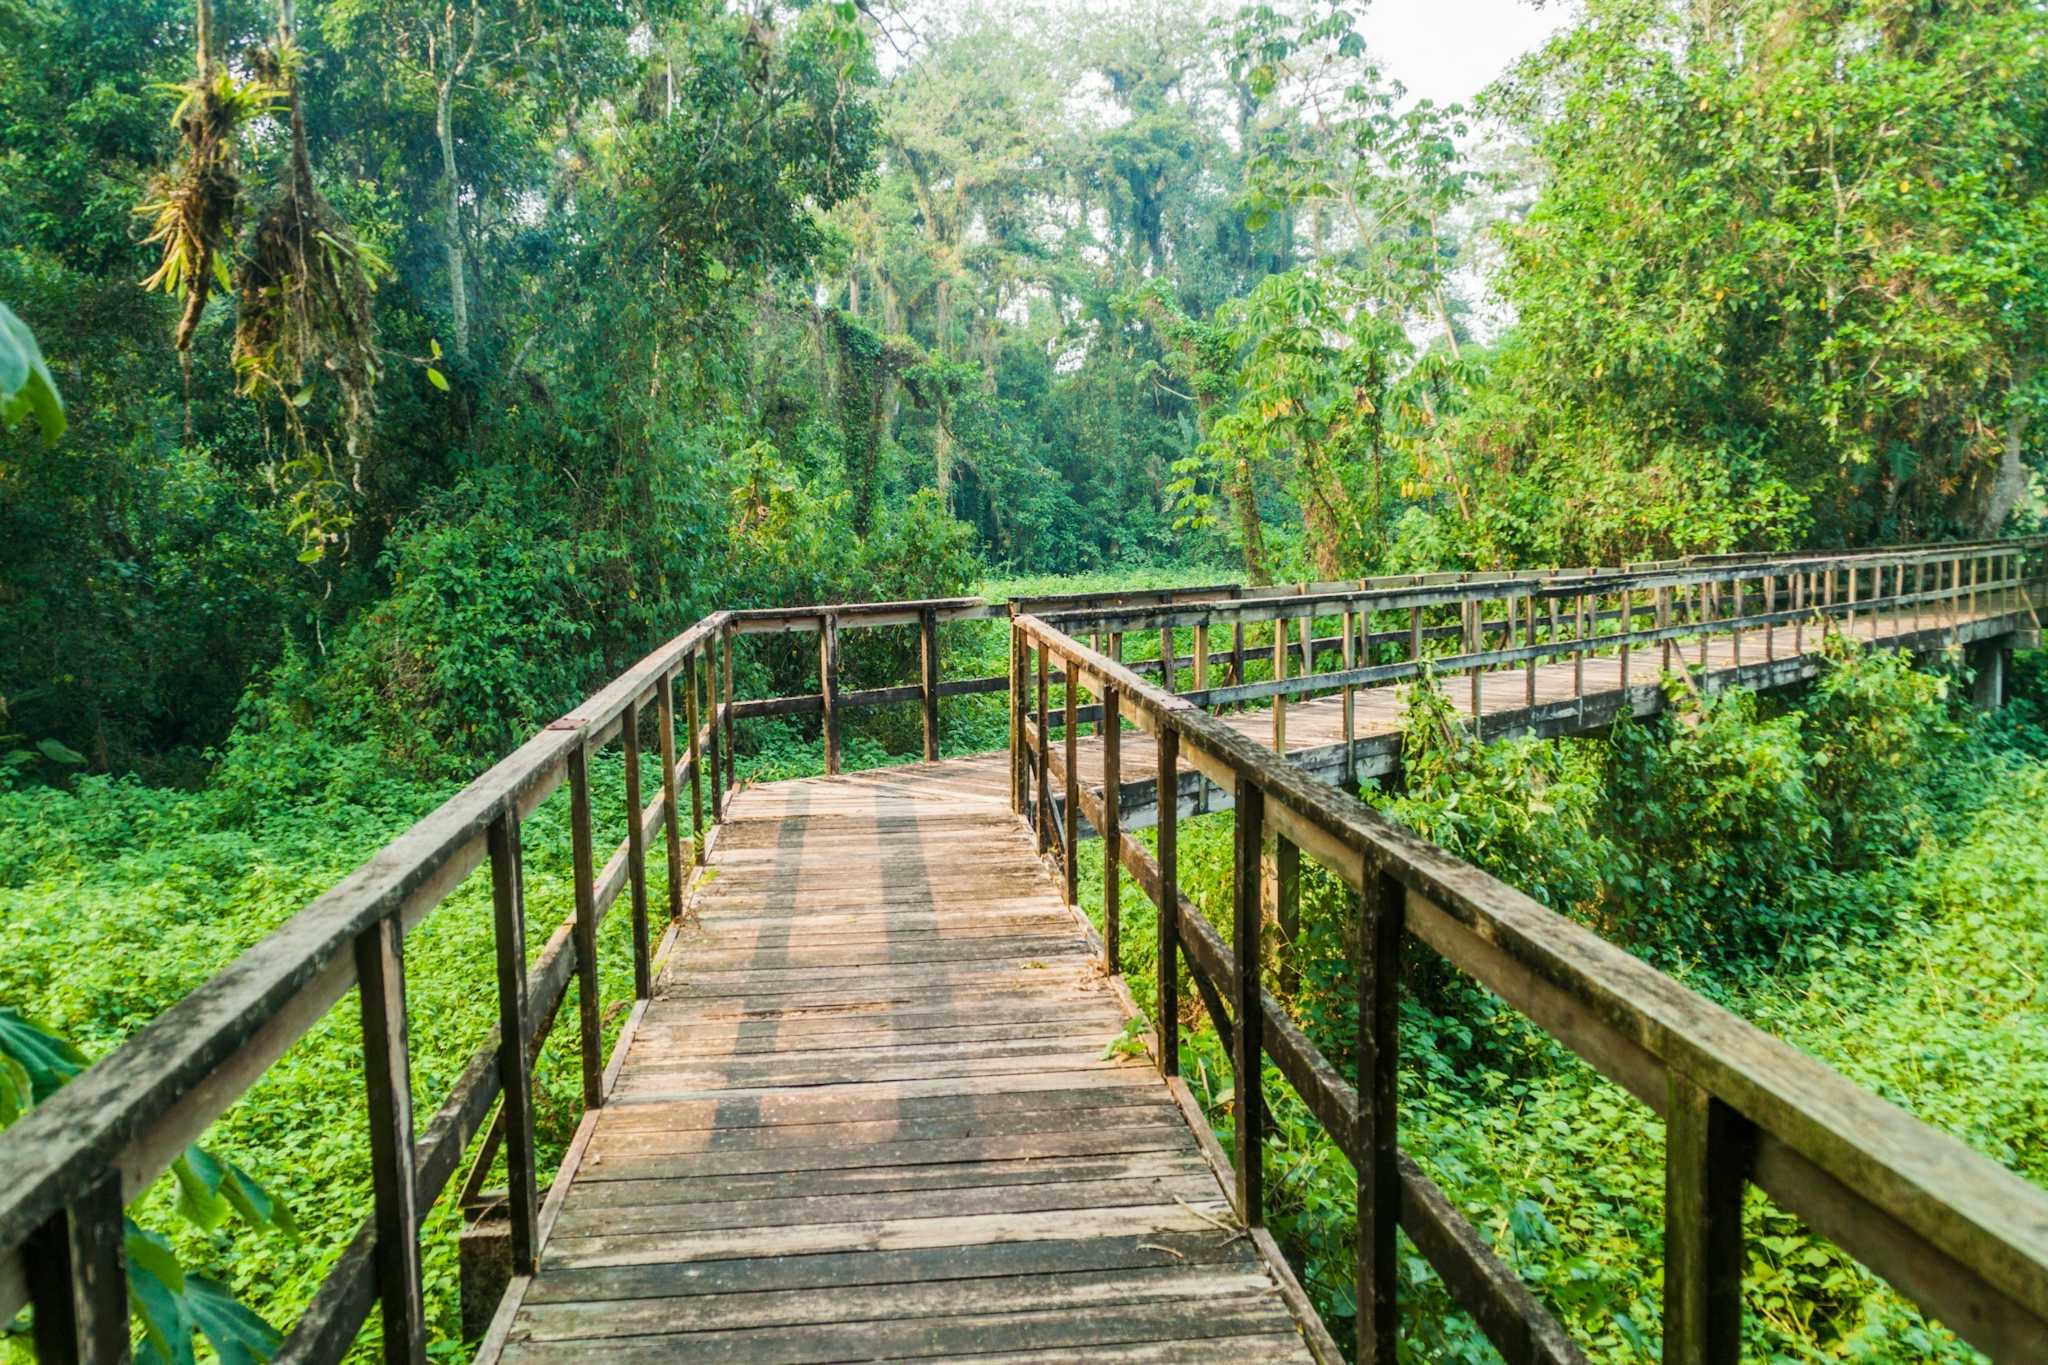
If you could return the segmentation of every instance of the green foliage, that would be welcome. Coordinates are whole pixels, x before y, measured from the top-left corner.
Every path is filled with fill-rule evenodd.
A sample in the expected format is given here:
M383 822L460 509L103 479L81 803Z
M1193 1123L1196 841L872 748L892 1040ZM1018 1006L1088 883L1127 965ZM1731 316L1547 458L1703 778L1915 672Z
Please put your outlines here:
M45 442L53 441L63 434L66 424L62 399L33 334L12 310L0 303L0 427L11 426L22 418L33 416Z
M224 1363L269 1360L283 1337L217 1281L186 1272L168 1241L129 1218L123 1218L129 1303L142 1335L136 1355L144 1361L190 1362L194 1332L204 1334ZM289 1208L239 1166L193 1144L172 1163L178 1215L204 1232L214 1231L233 1213L251 1227L272 1229L292 1237L297 1230ZM0 1006L0 1128L4 1128L86 1068L86 1058L72 1043L25 1019L14 1009ZM20 1323L6 1327L8 1337L18 1335Z

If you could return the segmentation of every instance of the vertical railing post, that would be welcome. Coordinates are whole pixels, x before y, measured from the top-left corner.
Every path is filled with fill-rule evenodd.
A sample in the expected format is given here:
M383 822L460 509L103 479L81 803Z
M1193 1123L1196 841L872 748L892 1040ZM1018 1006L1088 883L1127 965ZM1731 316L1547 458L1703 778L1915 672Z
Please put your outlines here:
M701 654L694 654L685 662L687 747L692 791L692 865L703 858L705 841L703 773L703 755L700 737L702 714L700 707L700 690L703 672L703 660ZM716 736L714 730L712 741L715 754Z
M1156 828L1160 891L1157 919L1156 1004L1160 1071L1167 1077L1178 1075L1178 889L1177 844L1178 788L1177 765L1179 736L1164 717L1157 718L1157 811Z
M1015 621L1015 608L1013 603L1010 620L1010 724L1011 790L1013 812L1022 817L1027 811L1028 783L1026 777L1026 756L1024 718L1025 709L1027 653L1024 646L1024 638Z
M1238 774L1235 785L1234 912L1235 997L1232 1003L1235 1177L1239 1217L1247 1228L1263 1225L1262 1151L1265 1125L1262 1080L1263 999L1261 980L1261 858L1264 830L1264 792L1249 776Z
M1041 856L1049 849L1051 840L1051 800L1048 783L1050 746L1049 723L1049 653L1044 638L1033 641L1037 658L1036 676L1037 688L1035 764L1035 783L1037 794L1037 846Z
M125 1229L118 1171L110 1169L78 1200L50 1216L22 1245L21 1258L33 1311L33 1358L48 1365L111 1365L128 1360L131 1341L125 1263Z
M1792 609L1794 613L1794 656L1804 656L1804 625L1808 591L1809 573L1802 572L1792 575Z
M940 749L939 708L939 648L936 608L929 606L921 608L919 624L921 696L923 717L923 745L925 762L938 760Z
M819 662L821 689L823 744L826 776L838 775L840 771L840 738L838 708L839 669L837 615L827 612L819 618Z
M498 1055L512 1241L512 1263L515 1276L534 1273L538 1250L536 1167L527 1034L526 955L520 822L516 810L508 808L491 824L487 838L492 874L500 1033Z
M575 925L573 932L577 972L580 1058L583 1100L586 1110L602 1104L602 1027L597 955L597 935L591 802L589 788L587 743L579 742L569 755L567 763L571 798L572 874L574 886Z
M1120 795L1121 750L1120 698L1116 687L1105 685L1100 692L1101 719L1097 728L1102 740L1102 797L1103 827L1099 832L1104 844L1104 967L1112 975L1120 973L1120 860L1121 840Z
M1342 780L1347 789L1356 785L1355 762L1355 687L1348 682L1341 688L1341 716L1344 751L1341 770ZM1342 614L1340 622L1341 638L1340 666L1348 674L1357 664L1357 651L1354 636L1355 620L1353 612L1347 607ZM1371 618L1368 612L1363 618L1369 632Z
M1357 1356L1362 1365L1391 1365L1395 1359L1397 1254L1400 1184L1398 1161L1398 990L1405 898L1403 884L1368 864L1364 870L1363 918L1359 936L1357 1071L1359 1105L1352 1157L1357 1172L1356 1247Z
M1297 845L1284 836L1276 835L1273 840L1272 889L1271 899L1278 936L1277 984L1281 997L1293 999L1299 988L1299 969L1295 946L1299 928L1300 891L1300 851Z
M1481 601L1477 598L1467 598L1462 603L1465 632L1464 643L1467 655L1474 655L1480 652L1483 642L1480 626ZM1482 668L1476 664L1469 665L1471 712L1475 737L1482 732L1483 694Z
M1775 618L1779 596L1779 577L1773 574L1765 576L1764 585L1766 622L1764 643L1766 661L1775 660Z
M655 723L662 727L662 832L668 844L668 918L682 920L682 883L685 879L682 858L682 789L676 767L676 674L662 672L662 680L655 683Z
M1735 1111L1675 1069L1669 1075L1670 1102L1666 1116L1666 1165L1663 1360L1673 1365L1736 1365L1741 1356L1742 1278L1744 1263L1743 1201L1753 1144L1753 1129Z
M1672 626L1671 592L1668 585L1655 589L1653 620L1660 633L1667 630ZM1669 674L1672 668L1674 644L1668 635L1660 640L1660 675Z
M669 917L673 921L682 917L686 875L681 846L673 673L664 673L657 683L657 705L668 884Z
M1272 661L1275 682L1284 681L1288 674L1287 622L1283 616L1276 615L1273 621ZM1275 752L1284 754L1286 750L1286 699L1284 694L1276 692L1272 702L1272 744Z
M382 917L355 940L369 1117L375 1229L375 1276L382 1309L383 1356L387 1362L417 1364L425 1359L424 1300L417 1230L420 1223L408 1044L401 923L395 916Z
M1172 627L1163 627L1159 632L1161 671L1161 685L1163 690L1170 693L1177 692L1177 664L1174 631Z
M1619 614L1618 625L1620 633L1618 650L1619 680L1621 689L1625 695L1631 687L1631 646L1628 638L1632 634L1634 605L1632 593L1626 586L1619 591L1617 599Z
M1062 816L1063 848L1063 889L1067 904L1074 905L1078 897L1078 863L1077 852L1080 816L1078 758L1078 669L1073 659L1063 657L1063 726L1064 806Z
M622 743L625 767L625 800L628 822L627 841L636 999L647 999L651 994L645 848L643 820L639 731L641 715L639 702L635 700L628 703L622 715Z
M1244 681L1246 645L1244 623L1241 618L1233 621L1231 665L1229 679L1232 686L1242 685ZM1239 702L1240 710L1244 703Z
M1424 655L1424 631L1423 608L1418 605L1410 608L1409 632L1409 649L1410 661L1420 665Z
M715 643L707 653L705 676L705 713L708 719L711 821L715 825L723 821L723 794L724 780L723 751L724 743L719 702L720 688L720 657Z
M1733 580L1733 618L1734 624L1731 634L1731 648L1734 667L1739 669L1742 665L1742 647L1743 633L1741 623L1745 616L1745 598L1743 581L1739 576Z
M1196 626L1193 633L1193 657L1194 689L1198 692L1206 691L1209 686L1209 667L1210 645L1208 633L1208 624L1206 620Z
M1525 616L1524 645L1531 652L1525 663L1525 705L1531 709L1537 704L1537 678L1538 666L1534 651L1538 641L1537 606L1535 594L1533 590L1525 598Z

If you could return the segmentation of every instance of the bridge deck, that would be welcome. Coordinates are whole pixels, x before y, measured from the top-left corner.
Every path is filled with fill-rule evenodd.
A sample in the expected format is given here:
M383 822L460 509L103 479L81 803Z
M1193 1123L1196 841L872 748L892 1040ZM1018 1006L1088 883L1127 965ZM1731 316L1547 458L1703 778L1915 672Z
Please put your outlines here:
M1698 678L1704 642L1706 684L1716 686L1738 679L1749 686L1780 685L1814 674L1819 665L1820 630L1811 626L1798 633L1781 624L1768 634L1762 628L1674 642L1674 670L1680 657ZM1945 637L1967 639L2011 629L2011 609L1970 611L1959 604L1953 613L1859 613L1854 621L1831 621L1830 632L1867 643L1939 649ZM1534 670L1534 706L1540 710L1584 699L1587 725L1606 724L1622 701L1623 677L1619 656L1610 653L1583 657L1581 681L1571 661L1541 662ZM1376 750L1379 761L1360 761L1361 777L1386 770L1406 720L1399 685L1354 688L1353 737L1363 750ZM1319 752L1333 768L1344 739L1342 697L1334 694L1285 704L1285 750L1296 757ZM1516 729L1531 704L1527 669L1515 668L1486 672L1480 693L1487 738ZM1264 746L1273 743L1273 714L1264 701L1245 709L1219 711L1219 720ZM1156 774L1156 748L1149 742L1122 745L1119 773L1123 787L1152 782ZM1632 696L1655 690L1663 663L1661 645L1634 648L1627 682ZM1102 778L1101 744L1091 733L1077 739L1077 768L1081 782L1099 794ZM1444 674L1438 682L1453 709L1469 720L1473 714L1470 674ZM1125 828L1152 823L1150 807L1127 808ZM1566 733L1583 727L1567 718L1545 732ZM1299 670L1299 649L1291 655L1290 672ZM1205 800L1204 809L1223 809L1215 800Z
M705 882L560 1197L552 1198L540 1273L527 1287L504 1346L506 1360L643 1359L822 1361L910 1358L1161 1360L1310 1358L1265 1261L1235 1228L1216 1175L1172 1095L1146 1058L1104 1054L1127 1017L1007 802L1007 759L1001 755L749 788L732 799Z

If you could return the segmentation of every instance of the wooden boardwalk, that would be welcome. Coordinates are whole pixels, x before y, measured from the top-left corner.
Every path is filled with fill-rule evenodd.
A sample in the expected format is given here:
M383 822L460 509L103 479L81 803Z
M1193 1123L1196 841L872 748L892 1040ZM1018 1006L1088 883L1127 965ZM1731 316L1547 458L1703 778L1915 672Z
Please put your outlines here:
M1292 1304L1301 1294L1239 1229L1218 1175L1224 1160L1186 1095L1163 1083L1149 1058L1111 1050L1130 1016L1126 996L1103 975L1097 946L1009 806L1007 753L746 788L730 798L704 877L667 949L656 988L616 1062L606 1104L588 1115L542 1215L539 1274L514 1286L481 1359L761 1361L920 1359L1142 1361L1312 1359ZM1486 674L1482 705L1488 720L1578 697L1623 702L1620 660L1598 656ZM1297 758L1342 745L1342 701L1336 696L1287 704L1286 750ZM1356 689L1354 735L1361 743L1398 735L1403 719L1397 686ZM1781 682L1811 671L1782 627L1768 651L1761 630L1744 637L1741 663L1772 663ZM1273 715L1264 706L1219 717L1264 745L1273 741ZM1655 691L1662 650L1637 651L1628 687ZM1736 641L1708 641L1708 674L1736 678ZM1126 745L1125 783L1150 780L1151 745ZM1082 782L1100 787L1099 739L1077 740ZM1906 622L1863 617L1848 629L1866 640L1902 633ZM1453 675L1442 684L1460 712L1471 715L1470 679ZM1699 642L1685 641L1685 662L1700 664Z
M732 798L710 865L603 1107L592 1114L546 1212L540 1271L526 1286L502 1348L505 1360L821 1361L969 1357L979 1360L1307 1360L1310 1356L1268 1265L1236 1227L1210 1158L1149 1058L1108 1053L1128 1015L1007 801L1007 758L999 755L749 788Z
M1579 700L1586 702L1587 725L1604 724L1621 704L1624 679L1620 657L1610 653L1485 673L1479 701L1487 739L1514 729L1531 707L1553 710ZM1819 666L1820 631L1777 626L1768 636L1760 630L1673 642L1674 671L1680 658L1698 676L1703 660L1709 687L1737 679L1738 662L1746 685L1780 685L1811 676ZM1406 719L1399 684L1353 689L1353 740L1361 749L1357 770L1361 777L1390 769ZM1320 755L1319 769L1335 769L1344 742L1343 697L1334 694L1307 700L1289 700L1285 707L1284 751L1300 760L1307 755ZM1833 621L1831 631L1867 643L1887 643L1937 633L1935 617L1862 613L1853 622ZM1150 743L1123 744L1119 772L1126 791L1124 826L1128 829L1151 823L1149 795L1128 790L1156 779L1156 750ZM1660 645L1632 650L1626 688L1640 705L1655 692L1664 661ZM1248 709L1219 711L1216 718L1263 746L1273 745L1274 712L1262 701ZM1101 741L1089 733L1077 739L1076 756L1080 780L1092 793L1100 790L1102 775ZM1469 721L1473 715L1470 674L1444 674L1438 682L1452 708ZM2009 619L1998 612L1942 612L1940 626L1952 630ZM1201 809L1226 809L1227 794L1210 791ZM1564 734L1582 727L1566 717L1545 731ZM1300 668L1297 648L1290 670Z

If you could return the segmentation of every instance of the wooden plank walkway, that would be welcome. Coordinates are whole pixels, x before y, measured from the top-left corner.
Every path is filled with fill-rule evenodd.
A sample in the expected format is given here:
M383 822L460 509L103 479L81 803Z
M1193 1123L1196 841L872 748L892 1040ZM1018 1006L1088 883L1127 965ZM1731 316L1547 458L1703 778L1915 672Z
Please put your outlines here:
M544 1214L540 1274L515 1289L499 1358L517 1362L569 1360L816 1361L911 1359L1166 1361L1312 1359L1270 1266L1234 1226L1208 1143L1147 1059L1108 1053L1129 1016L1010 803L1008 754L749 787L731 798L704 878L618 1065L606 1105L589 1115ZM1535 669L1537 704L1621 692L1620 662L1609 655ZM1296 754L1342 744L1340 698L1288 703L1287 749ZM1356 690L1356 738L1395 735L1403 720L1396 686ZM1487 674L1483 709L1490 718L1530 705L1525 670ZM1269 745L1273 718L1265 708L1223 714L1224 722ZM1086 735L1076 745L1083 782L1100 786L1099 741ZM1124 781L1150 778L1151 746L1125 745ZM1637 650L1630 685L1654 685L1662 651ZM1709 673L1735 668L1735 642L1709 640ZM1891 635L1905 623L1861 617L1851 629L1863 639ZM1470 715L1470 680L1452 675L1442 685L1460 711ZM1743 663L1766 660L1761 630L1744 637ZM1773 653L1790 662L1794 636L1781 626Z
M1780 624L1767 642L1763 628L1743 630L1739 648L1734 634L1707 637L1705 664L1710 686L1718 683L1740 663L1747 669L1773 661L1794 670L1803 656L1808 675L1817 667L1820 632L1810 625L1803 633L1804 655L1795 652L1795 632ZM1590 710L1612 712L1591 702L1619 702L1623 684L1620 658L1612 653L1584 657L1582 682L1570 660L1538 664L1534 671L1534 704L1539 707L1585 697ZM1306 700L1289 700L1285 708L1285 751L1293 756L1343 745L1342 695L1333 694ZM1355 688L1353 741L1391 740L1402 731L1406 718L1400 685ZM1488 720L1487 738L1494 736L1493 724L1531 706L1528 669L1512 668L1485 673L1481 691L1481 712ZM1924 631L1931 639L1937 624L1933 616L1859 614L1853 622L1834 621L1831 630L1866 643L1886 643ZM1258 744L1272 746L1273 714L1263 701L1246 710L1222 709L1216 718ZM1125 742L1121 747L1120 774L1124 788L1155 780L1157 749L1150 743ZM1632 693L1657 685L1662 665L1661 645L1634 648L1627 682ZM1076 754L1079 777L1091 792L1100 792L1102 777L1101 742L1089 733L1077 739ZM1469 721L1472 716L1470 674L1442 674L1438 683L1454 710ZM2007 612L1943 612L1939 624L1950 628L2011 619ZM1673 651L1693 670L1702 667L1700 639L1677 640ZM1151 823L1151 809L1126 802L1125 828ZM1291 655L1290 673L1300 669L1298 648Z
M550 1201L540 1273L526 1286L502 1350L505 1360L820 1361L971 1357L977 1360L1309 1360L1268 1264L1234 1226L1214 1169L1149 1058L1104 1055L1127 1016L1007 800L1007 757L998 755L749 788L732 799L711 862L604 1107L587 1119L569 1180Z

